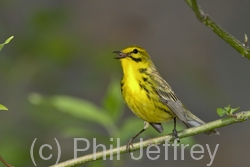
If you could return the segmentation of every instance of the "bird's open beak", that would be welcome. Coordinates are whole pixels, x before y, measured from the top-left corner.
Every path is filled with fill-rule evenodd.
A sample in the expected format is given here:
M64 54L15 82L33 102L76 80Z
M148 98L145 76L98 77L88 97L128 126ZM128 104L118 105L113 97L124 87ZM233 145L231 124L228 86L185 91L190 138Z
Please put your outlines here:
M115 59L121 59L126 57L130 55L128 55L120 51L115 51L112 53L115 53L119 55L118 57L115 57Z

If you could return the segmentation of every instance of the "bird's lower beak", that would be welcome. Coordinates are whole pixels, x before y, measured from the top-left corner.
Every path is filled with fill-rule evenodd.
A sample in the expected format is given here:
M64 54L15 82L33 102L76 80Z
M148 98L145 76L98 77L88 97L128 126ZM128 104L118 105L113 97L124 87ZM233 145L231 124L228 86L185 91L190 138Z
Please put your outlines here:
M116 51L112 52L115 53L119 55L118 57L115 57L115 59L121 59L127 57L128 55L120 51Z

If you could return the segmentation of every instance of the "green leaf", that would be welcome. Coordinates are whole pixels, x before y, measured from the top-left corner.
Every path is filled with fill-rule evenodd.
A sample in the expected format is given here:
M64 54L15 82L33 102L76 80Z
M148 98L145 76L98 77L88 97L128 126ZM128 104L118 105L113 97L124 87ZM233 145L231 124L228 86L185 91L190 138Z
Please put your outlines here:
M112 119L107 115L106 111L100 108L94 104L88 101L68 96L60 95L56 96L54 96L49 100L53 106L59 110L60 111L69 114L74 117L80 118L84 120L91 121L99 124L105 128L109 133L111 135L117 131Z
M228 106L224 107L225 111L228 113L230 113L231 107L229 104Z
M9 37L3 44L0 44L0 52L4 46L5 45L9 43L14 37L15 36L13 36Z
M231 108L231 107L229 104L226 108L225 106L224 108L229 116L230 115L231 115L236 111L240 109L240 107L235 108Z
M217 114L221 117L227 113L227 111L225 109L221 108L217 108Z
M0 104L0 110L8 110L4 105Z
M103 101L103 107L108 113L113 120L118 121L119 119L122 115L124 106L124 102L121 95L120 84L119 80L113 79L110 84L107 90L107 92Z
M217 112L220 117L221 117L226 114L229 115L234 115L232 114L240 109L240 107L235 108L231 108L231 106L229 105L225 107L223 108L225 109L219 108L217 108Z
M240 109L240 107L236 107L238 108L231 108L230 113L228 114L232 114Z

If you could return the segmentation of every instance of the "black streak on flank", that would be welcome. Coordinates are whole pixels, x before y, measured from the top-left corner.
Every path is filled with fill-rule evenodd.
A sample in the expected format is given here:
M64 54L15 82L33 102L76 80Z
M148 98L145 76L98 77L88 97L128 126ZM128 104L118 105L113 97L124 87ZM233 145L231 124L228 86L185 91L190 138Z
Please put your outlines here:
M148 94L149 94L149 90L145 87L146 86L140 83L139 84L140 88L145 90L147 93Z
M149 91L146 87L146 86L141 83L141 81L139 81L139 84L140 88L146 91L147 98L150 100L151 100L151 97L149 96L150 92Z
M124 83L125 82L121 82L121 87L123 87Z
M142 78L144 82L147 82L148 78L144 77Z
M123 92L123 88L124 82L122 82L120 83L121 87L121 92Z
M142 59L140 58L135 58L131 56L130 57L133 61L137 62L137 63L142 61Z
M165 109L156 105L155 107L162 111L163 111L171 115L173 114L169 111L168 111Z
M147 83L151 85L153 85L152 82L148 81Z
M142 73L146 73L147 72L147 68L139 68L139 72Z
M151 100L151 98L148 93L146 94L148 99Z

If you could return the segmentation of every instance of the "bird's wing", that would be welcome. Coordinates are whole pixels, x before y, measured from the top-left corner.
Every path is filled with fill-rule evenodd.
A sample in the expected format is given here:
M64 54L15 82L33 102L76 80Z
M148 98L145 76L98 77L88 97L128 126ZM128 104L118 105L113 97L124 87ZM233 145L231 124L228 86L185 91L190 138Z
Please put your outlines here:
M187 122L186 111L185 107L177 97L168 83L161 77L157 71L155 71L151 73L151 77L157 86L156 88L155 86L155 91L159 96L162 103L169 107L170 110L182 121L187 125Z
M203 124L205 124L206 123L190 112L182 103L177 97L170 86L159 74L156 70L153 72L151 72L151 77L157 86L154 91L159 95L161 102L167 106L181 121L185 123L187 127L195 126L199 126ZM219 132L215 130L211 130L211 131L204 132L209 135L213 133L215 134L219 134Z

